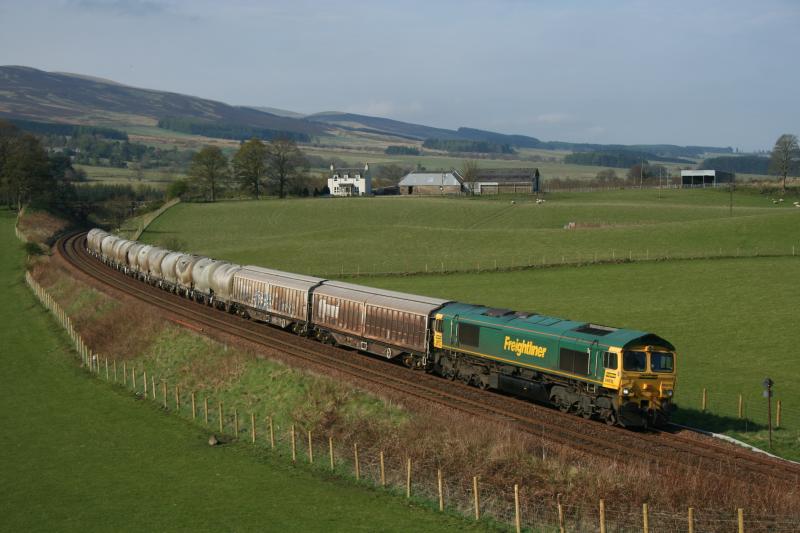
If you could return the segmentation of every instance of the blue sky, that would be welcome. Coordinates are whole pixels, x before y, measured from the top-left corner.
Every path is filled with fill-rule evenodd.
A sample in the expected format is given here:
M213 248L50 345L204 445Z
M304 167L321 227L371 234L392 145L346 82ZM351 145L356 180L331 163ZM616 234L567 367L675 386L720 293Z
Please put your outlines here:
M152 0L65 0L52 2L3 0L0 4L0 63L94 75L137 86L192 94L236 104L272 106L306 113L330 110L350 111L451 128L467 126L576 142L730 145L748 150L770 148L781 133L800 133L800 61L800 1L763 0L759 2L721 1L545 1L523 0L279 2Z

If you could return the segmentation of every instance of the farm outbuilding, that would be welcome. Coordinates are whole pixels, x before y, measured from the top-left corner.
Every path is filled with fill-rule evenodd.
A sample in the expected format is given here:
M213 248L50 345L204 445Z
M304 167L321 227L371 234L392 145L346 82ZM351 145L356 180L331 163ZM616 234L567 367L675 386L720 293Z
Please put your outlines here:
M716 170L681 170L682 188L693 188L716 187L728 185L734 181L734 174L729 172Z
M461 194L463 189L463 180L459 174L455 171L447 172L412 172L403 177L399 183L400 195L444 195Z
M467 184L467 188L473 190L474 194L486 195L499 194L532 194L540 191L540 174L538 168L514 168L510 169L478 169L477 174L474 181Z

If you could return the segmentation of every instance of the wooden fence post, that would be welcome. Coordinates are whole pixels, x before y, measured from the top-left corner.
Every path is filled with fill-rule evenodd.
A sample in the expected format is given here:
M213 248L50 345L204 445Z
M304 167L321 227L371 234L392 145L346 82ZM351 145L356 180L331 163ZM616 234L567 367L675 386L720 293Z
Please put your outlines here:
M705 413L707 406L707 389L703 387L702 392L702 398L701 411Z
M737 509L738 533L743 533L745 532L744 525L744 516L742 507Z
M780 427L781 423L781 419L782 409L781 400L777 400L776 419L776 429Z
M165 410L168 407L167 402L167 383L164 381L162 381L162 386L163 406Z
M478 480L477 476L473 476L473 496L474 512L475 520L480 520L480 506L479 497Z
M104 357L105 366L106 380L108 381L110 376L109 375L109 368L108 361L107 357Z
M234 408L234 432L235 438L239 439L238 438L239 434L239 424L238 413L238 409Z
M560 501L560 493L557 496L557 505L559 525L559 533L565 533L565 519L562 505Z
M155 400L156 400L156 394L155 379L153 375L151 373L151 389L152 399Z
M116 360L117 359L113 360L113 368L114 380L115 384L118 380L117 373L117 367Z
M335 467L334 459L333 440L331 436L330 435L328 440L329 448L329 453L330 465L331 471L333 471Z
M220 434L224 433L223 414L223 406L222 402L218 402L218 410L219 430Z
M209 412L208 405L208 398L204 396L204 418L205 424L207 427L209 423L209 419L208 412Z
M251 440L252 444L256 444L256 433L255 414L251 412Z
M738 418L741 419L743 418L743 397L741 393L739 393L738 398Z
M689 506L688 511L688 533L694 533L694 508Z
M442 470L439 468L437 471L438 500L439 502L439 511L442 512L444 511L443 483Z
M144 389L143 391L145 399L147 399L148 395L148 382L147 378L146 369L143 369L143 385Z
M521 519L520 512L519 493L519 489L518 484L515 484L514 487L515 513L515 519L516 533L521 533Z
M385 473L384 452L380 451L379 455L380 461L380 477L381 487L385 487L386 482L385 481Z
M271 449L275 449L275 444L273 422L272 416L269 416L269 433Z
M643 502L642 506L643 520L643 533L649 533L649 521L648 504Z
M355 474L356 480L360 480L360 468L358 451L358 447L357 443L354 443L354 464Z
M308 444L308 450L309 464L313 464L314 461L313 456L313 449L312 434L311 430L307 430Z
M291 447L292 463L296 463L296 441L295 428L294 424L292 424L290 430L291 428Z
M123 361L123 384L126 385L127 385L127 368L126 361Z
M600 533L606 533L605 510L605 506L604 501L602 498L599 503L600 521Z
M195 393L193 390L191 393L192 419L195 420L196 418L196 400Z
M411 491L411 472L412 466L411 457L407 458L407 467L406 490L406 497L410 499Z
M131 373L132 381L132 388L135 393L136 391L136 376L135 365L132 369L132 375Z
M179 385L176 384L175 387L174 391L175 395L175 401L176 411L180 411L180 392Z

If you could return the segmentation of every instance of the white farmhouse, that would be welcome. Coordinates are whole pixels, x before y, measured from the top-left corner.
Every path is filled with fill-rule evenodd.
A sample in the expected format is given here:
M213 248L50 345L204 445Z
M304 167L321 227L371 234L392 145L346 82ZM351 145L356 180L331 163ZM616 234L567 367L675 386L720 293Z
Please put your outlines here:
M328 180L328 186L331 196L364 196L371 195L371 177L369 173L369 165L365 164L364 168L336 168L332 163L330 167L331 176Z

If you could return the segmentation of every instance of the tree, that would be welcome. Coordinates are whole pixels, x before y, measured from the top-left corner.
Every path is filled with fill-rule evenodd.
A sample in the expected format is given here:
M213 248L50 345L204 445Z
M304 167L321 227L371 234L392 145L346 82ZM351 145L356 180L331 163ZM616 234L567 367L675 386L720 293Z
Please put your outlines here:
M229 175L228 168L228 161L221 149L215 146L206 146L193 156L189 171L189 176L194 183L202 192L205 198L210 198L211 203L216 200L217 192Z
M462 164L461 175L467 185L468 193L474 195L475 191L474 192L475 183L478 178L479 166L477 161L473 159L464 160Z
M771 154L770 167L775 174L782 177L782 190L786 192L786 179L792 168L796 159L800 158L800 147L798 147L798 139L796 135L790 134L784 134L779 137L775 144Z
M46 153L38 139L32 135L26 134L11 139L8 144L2 171L4 185L10 200L20 209L32 201L40 199L52 193L54 185L50 162Z
M300 151L295 142L290 139L279 138L271 141L267 147L267 152L268 174L273 182L277 185L279 197L283 199L286 195L287 185L292 181L304 175L308 164L302 152Z
M259 200L262 185L267 173L267 147L261 140L254 138L242 144L240 148L234 156L232 160L234 175L242 190Z

